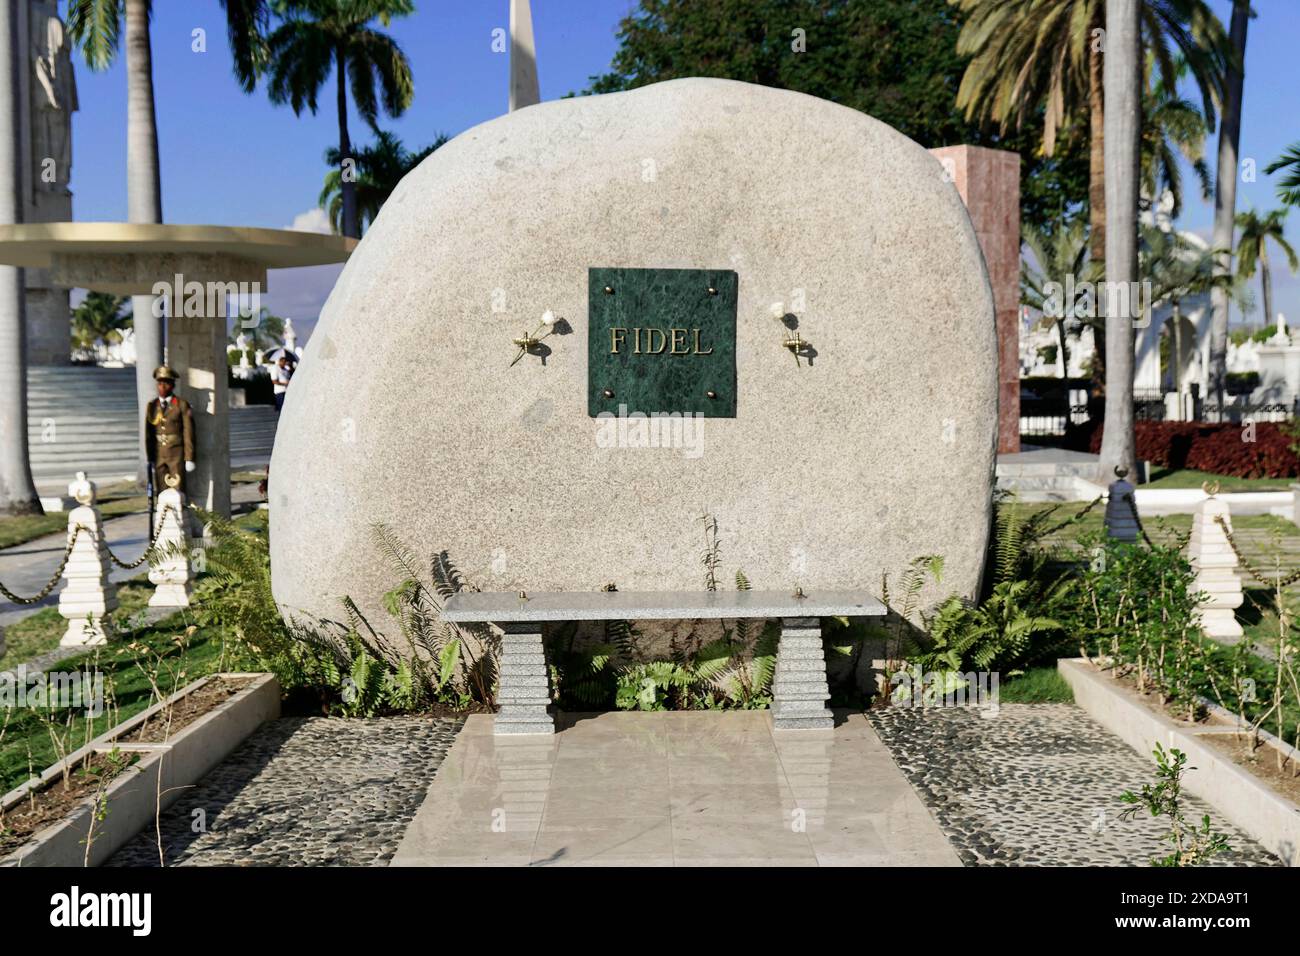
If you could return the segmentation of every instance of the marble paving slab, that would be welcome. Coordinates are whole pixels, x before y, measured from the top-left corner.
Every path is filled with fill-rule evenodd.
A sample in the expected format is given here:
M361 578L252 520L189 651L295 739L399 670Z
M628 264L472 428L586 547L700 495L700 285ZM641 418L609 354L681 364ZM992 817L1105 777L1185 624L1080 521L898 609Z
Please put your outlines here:
M391 865L565 866L570 865L679 866L960 865L956 852L862 714L840 714L834 730L773 733L768 711L747 712L609 713L561 716L553 737L493 737L491 715L472 715L446 757L399 846Z

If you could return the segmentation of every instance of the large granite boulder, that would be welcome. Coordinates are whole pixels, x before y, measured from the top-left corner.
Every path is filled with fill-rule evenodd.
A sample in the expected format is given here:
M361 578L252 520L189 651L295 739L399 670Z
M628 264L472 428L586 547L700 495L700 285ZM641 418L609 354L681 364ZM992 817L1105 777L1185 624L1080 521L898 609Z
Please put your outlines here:
M403 180L347 264L320 317L280 419L269 482L274 595L286 613L337 617L344 595L382 621L382 595L404 577L375 546L372 525L384 522L425 558L444 550L469 581L486 590L701 589L706 513L719 521L723 587L740 567L756 588L878 587L920 554L946 557L945 582L928 597L978 587L990 519L996 423L996 355L993 303L980 249L960 197L938 161L902 134L862 113L801 94L716 79L685 79L623 93L546 102L474 127L440 149ZM705 419L699 447L620 448L588 413L588 267L730 269L738 273L736 417ZM572 330L545 339L547 354L516 357L513 339L535 328L547 309ZM782 344L794 321L815 354L797 360Z

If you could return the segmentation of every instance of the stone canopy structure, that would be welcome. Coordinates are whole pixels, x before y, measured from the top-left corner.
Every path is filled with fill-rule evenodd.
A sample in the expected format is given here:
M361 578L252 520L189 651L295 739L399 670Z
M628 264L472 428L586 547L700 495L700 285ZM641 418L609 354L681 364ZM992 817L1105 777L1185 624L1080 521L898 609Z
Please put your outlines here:
M402 181L352 256L322 312L286 401L269 474L274 595L286 614L336 618L347 595L383 629L382 596L402 578L375 546L373 524L386 523L423 558L444 551L469 581L486 590L702 589L706 514L717 518L723 588L740 568L757 588L872 588L922 554L946 557L944 580L928 597L977 589L989 525L997 417L997 350L990 283L967 211L942 164L913 141L862 113L802 94L722 80L685 78L624 93L544 102L472 128L439 150ZM609 417L626 390L652 361L662 362L671 402ZM634 414L702 409L721 411L671 424ZM691 362L722 342L721 358L708 382ZM699 270L650 276L642 286L635 270Z

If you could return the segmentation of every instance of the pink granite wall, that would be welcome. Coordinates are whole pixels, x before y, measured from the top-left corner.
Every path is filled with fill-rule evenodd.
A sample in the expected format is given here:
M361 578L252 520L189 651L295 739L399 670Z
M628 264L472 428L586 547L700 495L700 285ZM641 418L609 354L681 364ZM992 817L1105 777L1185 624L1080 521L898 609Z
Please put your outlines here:
M1020 448L1019 357L1019 193L1020 159L1017 153L963 145L929 150L945 165L967 207L985 258L992 286L996 311L999 349L999 453L1018 452Z

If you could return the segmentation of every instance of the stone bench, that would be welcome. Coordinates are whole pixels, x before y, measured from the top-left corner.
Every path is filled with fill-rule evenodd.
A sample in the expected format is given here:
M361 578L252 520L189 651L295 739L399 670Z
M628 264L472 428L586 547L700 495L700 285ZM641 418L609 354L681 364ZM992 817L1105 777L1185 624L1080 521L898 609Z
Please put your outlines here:
M549 622L623 620L781 619L781 631L772 691L774 728L779 730L831 728L832 724L820 622L823 617L882 616L886 607L864 590L793 593L770 591L684 592L550 592L525 595L496 592L460 592L448 598L442 617L452 623L490 623L504 632L497 696L499 707L494 726L496 734L554 733L554 721L547 708L551 702L548 673L542 639L542 624Z

